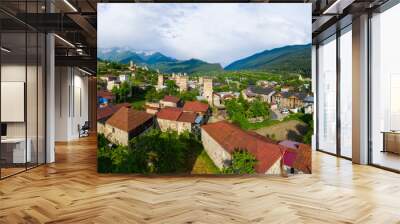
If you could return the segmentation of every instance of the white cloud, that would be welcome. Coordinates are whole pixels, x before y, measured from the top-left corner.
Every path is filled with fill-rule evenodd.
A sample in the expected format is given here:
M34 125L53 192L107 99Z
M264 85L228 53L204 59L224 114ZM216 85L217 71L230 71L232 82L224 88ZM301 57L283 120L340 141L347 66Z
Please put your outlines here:
M99 48L126 47L142 51L158 51L169 56L184 60L191 58L196 58L210 62L220 63L226 65L233 61L267 49L296 44L307 44L311 42L311 4L266 4L258 3L224 4L213 3L207 4L177 4L135 3L131 4L123 3L100 3L98 9L98 44Z

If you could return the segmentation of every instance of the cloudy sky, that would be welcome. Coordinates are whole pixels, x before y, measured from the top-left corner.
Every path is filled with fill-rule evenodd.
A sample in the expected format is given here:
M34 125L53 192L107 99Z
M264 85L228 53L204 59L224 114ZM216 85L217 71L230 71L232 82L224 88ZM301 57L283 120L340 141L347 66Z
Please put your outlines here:
M98 5L98 48L111 48L115 47L131 49L137 51L158 51L168 56L183 60L194 58L200 59L212 63L220 63L224 66L235 60L248 56L261 51L287 45L302 44L307 44L311 42L311 4L264 4L256 3L250 4L246 3L242 4L172 4L136 3L132 4L116 3L103 3Z

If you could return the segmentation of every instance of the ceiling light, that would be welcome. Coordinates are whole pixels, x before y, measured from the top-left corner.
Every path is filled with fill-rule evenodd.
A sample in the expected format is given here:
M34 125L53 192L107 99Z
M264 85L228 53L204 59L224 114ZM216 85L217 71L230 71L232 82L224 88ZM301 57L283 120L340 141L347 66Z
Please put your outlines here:
M84 70L78 67L78 71L79 70L84 73L88 75L93 75L87 71Z
M344 9L354 2L354 0L337 0L327 8L322 14L342 14Z
M336 0L335 2L326 9L324 11L322 14L340 14L337 11L338 3L339 5L340 0ZM332 10L336 12L331 12Z
M65 4L67 4L73 11L78 12L78 11L68 0L64 0Z
M75 48L75 45L74 45L70 42L60 36L56 34L54 34L55 36L56 37L68 45L74 48Z
M6 48L2 47L0 48L2 52L3 51L7 53L10 53L12 51Z

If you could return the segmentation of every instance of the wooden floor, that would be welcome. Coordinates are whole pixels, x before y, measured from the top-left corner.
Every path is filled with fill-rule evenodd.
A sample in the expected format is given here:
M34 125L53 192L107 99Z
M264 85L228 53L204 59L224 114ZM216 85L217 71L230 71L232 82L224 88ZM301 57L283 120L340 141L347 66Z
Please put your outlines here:
M263 177L142 177L131 175L100 175L96 173L96 147L95 138L88 138L82 141L57 146L57 163L37 168L0 181L0 223L173 223L328 223L400 223L400 175L372 167L353 165L348 161L321 153L313 154L313 175L299 175L287 178L271 176Z
M393 153L389 152L383 152L376 150L373 155L373 160L374 164L375 164L393 169L398 170L400 170L400 155L398 154Z

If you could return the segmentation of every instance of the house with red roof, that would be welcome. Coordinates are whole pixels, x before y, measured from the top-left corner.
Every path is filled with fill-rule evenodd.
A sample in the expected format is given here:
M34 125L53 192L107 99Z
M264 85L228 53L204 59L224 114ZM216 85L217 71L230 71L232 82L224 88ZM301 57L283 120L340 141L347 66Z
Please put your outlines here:
M166 131L171 130L179 132L177 133L179 134L185 131L187 131L191 132L194 124L197 117L196 113L188 112L184 112L182 108L162 108L156 115L157 119L157 123L161 131L165 132Z
M221 121L214 123L210 123L201 127L201 137L204 148L216 166L221 169L230 165L232 159L232 155L235 150L244 149L256 157L257 163L255 169L257 173L268 174L282 174L283 171L282 166L282 161L285 151L285 147L277 144L271 140L254 132L250 132L243 130L237 126L226 121Z
M312 162L312 156L311 147L308 145L293 141L289 140L285 140L280 142L279 141L279 145L284 146L286 149L284 156L283 162L285 167L291 168L294 172L293 168L294 169L298 170L296 171L301 171L302 173L306 173L308 174L312 172L312 166L311 168Z
M155 115L161 108L160 103L158 102L146 102L144 107L145 107L147 113Z
M160 104L161 108L170 107L178 107L180 103L181 100L177 97L176 96L172 96L166 95L168 96L164 96L164 98L160 100Z
M110 91L104 90L98 90L97 93L97 100L98 104L100 107L104 107L108 105L114 101L115 100L115 96Z
M143 133L150 128L153 127L154 122L153 115L147 113L143 111L138 111L133 109L129 107L122 107L112 115L105 123L104 134L107 139L111 142L115 144L124 145L128 145L130 139L135 137Z
M208 117L210 114L210 108L208 104L197 101L189 101L184 103L183 110L185 112L191 112L204 117Z
M105 126L106 121L117 111L122 107L131 107L131 104L127 103L119 103L121 104L110 105L104 106L106 107L101 107L97 108L97 133L99 133L104 134Z

